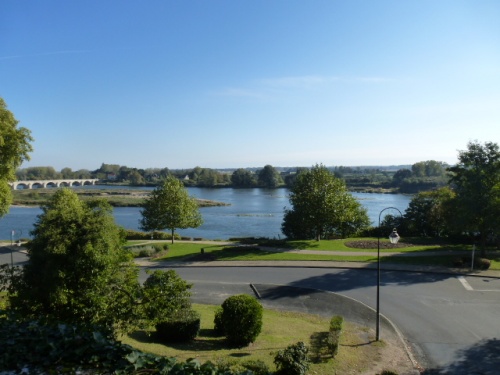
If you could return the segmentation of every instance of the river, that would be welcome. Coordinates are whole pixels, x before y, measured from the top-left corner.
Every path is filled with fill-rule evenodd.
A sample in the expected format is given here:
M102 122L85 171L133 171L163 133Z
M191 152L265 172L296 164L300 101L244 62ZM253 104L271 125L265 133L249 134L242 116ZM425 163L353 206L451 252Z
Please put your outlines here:
M188 237L211 239L227 239L237 237L255 237L282 238L281 225L285 206L290 208L287 189L230 189L188 188L189 194L195 198L206 199L228 203L230 206L208 207L199 209L205 223L198 228L180 230L176 231L183 236ZM37 207L22 207L12 206L9 213L0 219L0 239L11 239L14 230L14 239L30 237L29 233L32 229L37 216L43 211ZM403 214L411 200L411 196L398 194L352 193L366 209L373 225L378 225L378 214L386 207L397 207ZM114 215L116 223L128 229L138 230L138 224L140 217L140 208L132 207L119 207L114 209Z

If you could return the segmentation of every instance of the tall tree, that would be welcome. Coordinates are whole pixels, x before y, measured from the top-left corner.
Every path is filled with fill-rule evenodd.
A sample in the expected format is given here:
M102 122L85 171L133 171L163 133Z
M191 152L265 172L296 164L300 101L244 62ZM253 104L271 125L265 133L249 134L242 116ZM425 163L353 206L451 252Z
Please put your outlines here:
M450 210L449 212L450 203L453 199L454 195L453 191L448 187L444 187L439 189L425 192L420 192L413 197L404 215L404 222L405 232L410 233L416 236L440 237L449 233L449 224Z
M182 182L173 176L167 176L163 183L154 190L146 199L141 212L142 217L140 221L141 230L149 231L170 229L172 236L172 243L174 243L174 235L175 229L195 228L201 225L203 221L196 201L190 197Z
M239 168L232 173L231 177L231 181L234 187L241 188L248 188L253 187L256 185L256 181L255 176L252 172L246 169L240 168Z
M18 123L12 112L8 110L5 101L0 96L0 217L6 214L12 201L12 193L8 183L15 180L16 176L15 173L17 168L21 165L24 160L29 160L29 154L32 150L31 142L33 141L29 130L23 127L17 127Z
M283 184L282 178L279 172L274 167L270 165L266 165L263 169L259 171L258 176L258 184L263 187L268 188L275 188Z
M283 233L289 238L302 239L315 238L319 241L323 236L332 236L347 237L367 227L370 222L366 211L356 199L348 192L344 182L336 177L323 165L316 165L309 171L299 174L295 183L291 189L290 196L290 202L294 208L285 211L284 220L282 226Z
M11 306L23 315L37 318L45 318L61 322L80 324L95 324L111 330L119 325L124 327L134 320L134 305L131 298L139 289L137 278L138 272L129 253L123 249L124 241L123 231L115 224L109 204L102 200L83 202L71 189L59 189L46 206L35 224L28 250L29 262L22 268L22 276L14 284L16 293L11 296Z
M448 169L452 174L449 182L456 193L454 223L458 228L465 232L479 234L483 257L485 253L485 246L487 237L494 234L498 235L500 231L500 152L498 144L491 142L481 143L476 141L468 143L467 150L459 151L458 164Z

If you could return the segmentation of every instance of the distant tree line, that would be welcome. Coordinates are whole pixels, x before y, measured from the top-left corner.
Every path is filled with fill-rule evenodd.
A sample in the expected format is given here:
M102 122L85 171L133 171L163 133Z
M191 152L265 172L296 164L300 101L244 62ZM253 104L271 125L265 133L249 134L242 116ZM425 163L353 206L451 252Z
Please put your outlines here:
M107 183L126 184L136 186L157 186L168 176L173 176L181 180L186 187L218 187L253 188L257 187L274 189L283 187L292 188L298 176L311 168L299 167L284 168L267 165L261 168L216 169L197 167L190 169L149 168L141 169L118 165L102 163L101 167L92 171L84 169L74 171L70 168L64 168L58 172L52 167L30 167L17 170L16 175L18 180L76 179L95 178ZM352 167L338 166L326 168L336 177L343 180L350 190L372 191L381 190L404 193L414 193L425 190L429 190L446 185L447 178L446 163L431 160L416 163L412 165L395 167Z

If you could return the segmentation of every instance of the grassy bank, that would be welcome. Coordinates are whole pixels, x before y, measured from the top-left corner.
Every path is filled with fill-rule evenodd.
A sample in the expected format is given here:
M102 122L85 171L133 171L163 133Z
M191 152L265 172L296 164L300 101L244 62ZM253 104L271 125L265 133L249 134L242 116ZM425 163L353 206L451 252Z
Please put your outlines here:
M151 192L147 190L118 189L88 189L81 188L72 190L83 200L101 198L106 199L113 207L140 207L143 203L145 197ZM44 205L53 195L58 190L56 188L13 190L13 205L38 206ZM200 207L220 206L228 205L226 203L200 199L196 199Z

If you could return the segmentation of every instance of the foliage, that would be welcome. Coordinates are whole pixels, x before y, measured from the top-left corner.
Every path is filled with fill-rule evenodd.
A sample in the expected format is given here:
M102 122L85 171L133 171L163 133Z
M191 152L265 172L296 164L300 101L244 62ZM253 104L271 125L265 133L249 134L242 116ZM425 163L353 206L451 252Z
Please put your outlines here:
M152 240L150 239L159 240L171 240L172 238L171 234L159 231L155 231L147 233L145 232L139 231L135 231L130 229L126 229L125 232L125 238L128 240ZM176 234L174 236L175 239L180 239L180 235Z
M200 328L200 314L191 309L183 309L176 312L165 320L160 322L155 325L156 331L156 335L160 340L168 342L184 342L193 340L198 335Z
M283 233L290 239L302 239L315 238L319 240L324 237L340 237L345 238L358 232L369 225L369 219L365 209L361 205L347 190L344 182L337 178L322 165L316 165L309 171L300 174L290 192L290 202L294 208L290 210L286 209L282 226Z
M258 172L258 185L262 187L269 188L275 188L283 184L283 181L280 174L274 167L270 165L266 165L263 169Z
M0 317L0 368L4 371L12 371L18 373L43 373L72 374L80 372L85 373L114 373L118 375L145 373L151 374L194 375L230 375L225 371L220 369L210 361L202 364L195 360L189 360L185 362L178 362L175 358L163 357L141 352L121 343L97 330L80 326L60 324L49 324L35 320L19 320L12 316ZM240 374L245 374L249 375L248 371Z
M327 342L328 348L333 357L338 353L339 342L341 334L343 329L343 324L344 320L342 316L336 316L332 317L330 324Z
M456 195L452 205L453 212L451 225L463 232L479 234L482 253L484 257L486 241L489 236L500 234L500 217L498 213L500 209L500 150L498 144L490 142L482 144L476 141L468 143L467 150L459 151L458 164L448 169L452 174L450 184Z
M246 369L252 372L253 375L268 375L272 374L269 368L263 361L259 360L246 360L248 361L244 361L241 365Z
M414 196L404 214L404 229L406 236L439 237L445 236L450 232L448 228L449 215L449 206L454 196L453 192L449 187L444 187L437 190L419 193Z
M255 187L256 185L256 181L255 174L252 172L248 170L241 168L239 168L232 173L231 177L231 181L234 187L239 188L246 188Z
M222 321L224 334L230 343L237 346L242 347L254 342L257 337L260 333L262 328L262 323L263 309L261 304L254 298L248 295L242 294L229 297L222 303Z
M275 357L274 362L277 368L277 374L288 375L305 375L309 367L310 360L308 354L309 350L307 346L302 342L298 342L295 344L289 345L286 349L278 351L277 355Z
M12 200L12 194L8 182L15 180L15 171L21 165L24 160L29 160L29 154L32 150L31 142L33 141L29 130L23 127L17 127L19 122L14 117L13 113L8 110L5 101L0 96L0 218L7 213Z
M141 229L148 231L171 229L172 243L174 242L174 232L176 228L183 229L193 227L199 227L202 223L202 218L195 200L189 196L181 181L172 176L168 176L164 181L162 185L158 186L146 199L141 213L142 217L140 221Z
M27 317L44 318L66 323L101 325L110 329L118 324L118 328L126 328L134 319L132 299L139 287L137 280L138 271L127 251L123 249L124 240L120 229L114 222L110 206L103 201L82 202L70 189L59 189L44 208L42 213L38 218L31 233L33 238L28 244L29 261L22 269L21 277L12 279L11 292L11 300L12 308Z
M223 336L224 335L224 331L223 316L222 317L223 310L222 306L218 306L215 311L214 314L214 330L215 334L219 336Z
M173 270L164 271L160 270L153 271L155 272L147 271L150 275L144 283L142 290L142 315L147 322L154 325L167 320L171 317L183 310L190 309L191 305L190 300L192 284L189 284L184 280Z

